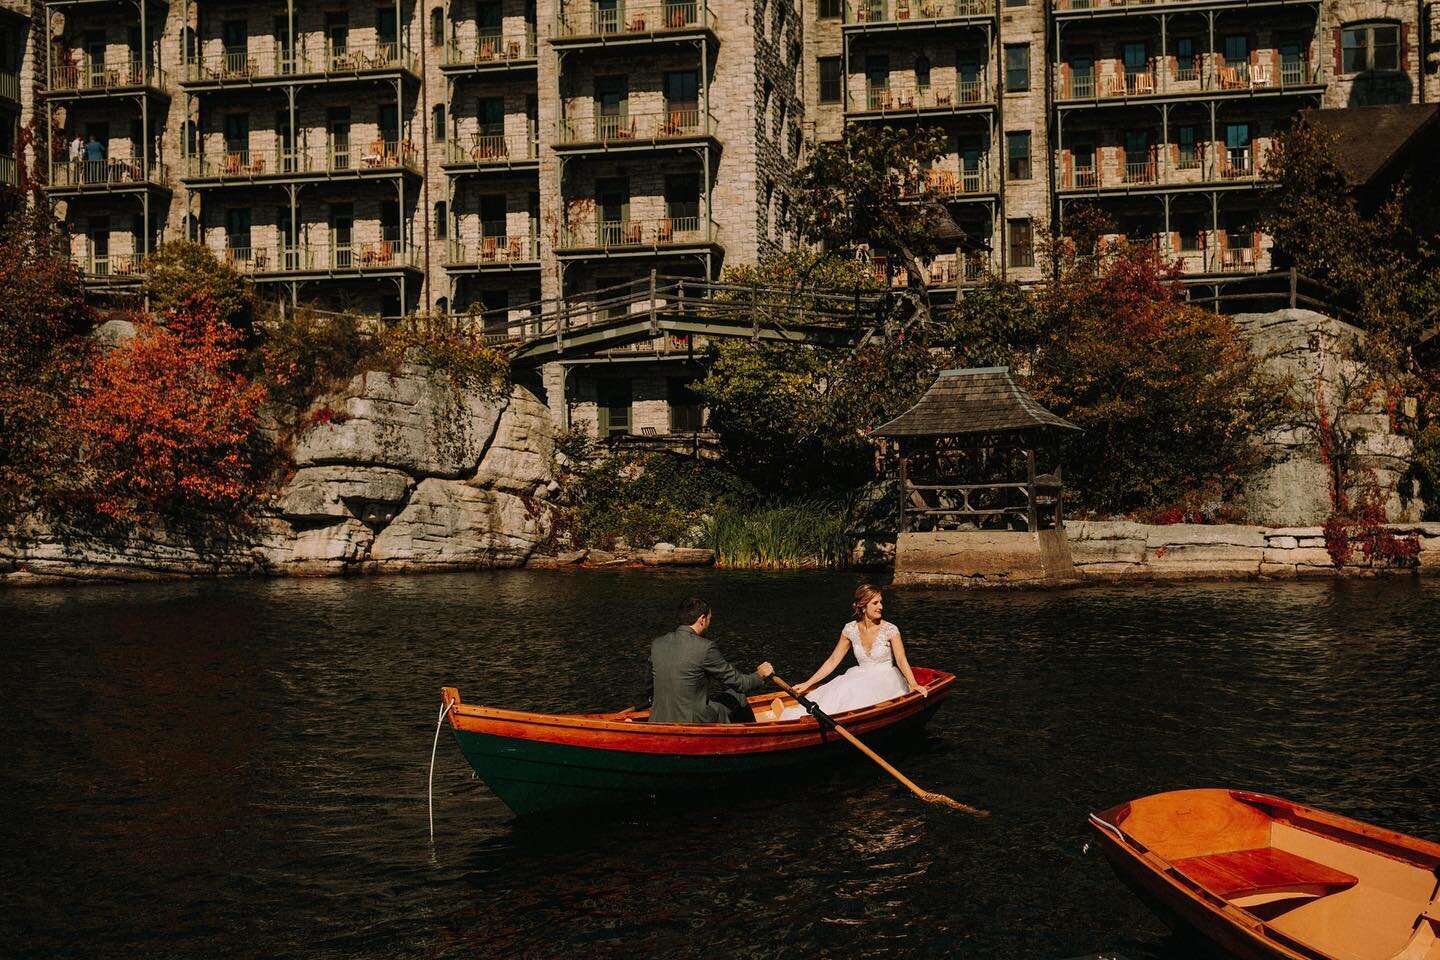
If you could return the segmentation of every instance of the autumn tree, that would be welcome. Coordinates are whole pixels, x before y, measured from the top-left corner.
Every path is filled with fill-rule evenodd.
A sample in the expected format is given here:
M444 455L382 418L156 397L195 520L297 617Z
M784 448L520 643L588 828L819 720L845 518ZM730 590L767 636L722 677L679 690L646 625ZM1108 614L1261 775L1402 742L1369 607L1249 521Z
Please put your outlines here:
M255 303L253 284L231 266L223 262L206 246L190 241L169 241L146 257L142 293L148 298L150 309L159 315L179 310L199 296L210 301L219 318L234 325L243 326L249 322Z
M1184 303L1178 264L1165 262L1151 246L1120 243L1086 246L1061 239L1049 246L1053 280L1038 291L1036 306L1044 333L1035 352L1029 386L1038 400L1085 431L1065 440L1066 479L1084 506L1111 515L1176 508L1187 514L1234 497L1264 458L1259 438L1283 421L1288 410L1286 385L1268 375L1231 319Z
M816 144L804 166L794 175L797 189L796 227L803 238L828 250L851 254L860 247L904 270L906 285L905 295L916 324L927 325L931 315L925 259L940 251L936 243L937 225L950 221L927 175L927 168L947 150L947 136L941 129L858 126L849 127L843 140Z
M62 424L76 436L82 457L70 482L74 503L104 517L135 521L160 518L230 515L258 492L254 454L264 390L238 371L243 354L242 334L220 317L216 304L201 295L158 317L138 316L136 333L94 361L74 402L62 417Z
M94 314L84 303L83 278L42 207L15 206L0 229L0 381L0 521L44 506L59 473L65 469L73 452L58 425L88 361L93 343L83 335L94 324Z

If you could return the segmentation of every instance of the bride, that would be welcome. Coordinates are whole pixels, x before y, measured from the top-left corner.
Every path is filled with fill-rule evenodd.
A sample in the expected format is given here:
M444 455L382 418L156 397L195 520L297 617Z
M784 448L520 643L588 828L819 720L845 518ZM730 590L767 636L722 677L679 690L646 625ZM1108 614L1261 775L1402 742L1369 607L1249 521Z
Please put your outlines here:
M928 688L917 683L910 668L898 628L894 624L882 619L883 599L880 590L870 584L863 584L856 589L853 605L853 619L844 626L833 652L810 678L794 687L802 695L815 688L808 698L830 715L861 708L914 691L928 696ZM780 720L794 719L806 715L805 709L797 705L782 709L782 702L777 698L771 705L771 717ZM847 650L853 651L857 664L840 676L820 686L815 686L841 663Z

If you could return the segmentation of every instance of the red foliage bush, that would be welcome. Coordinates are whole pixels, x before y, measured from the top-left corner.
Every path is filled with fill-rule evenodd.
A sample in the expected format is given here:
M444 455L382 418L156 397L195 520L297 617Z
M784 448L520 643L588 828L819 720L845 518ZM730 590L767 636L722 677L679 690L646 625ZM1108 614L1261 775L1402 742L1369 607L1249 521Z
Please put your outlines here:
M81 460L75 494L81 505L109 518L136 520L158 513L230 513L259 491L252 456L264 388L237 372L242 353L241 334L221 320L212 301L204 296L192 298L160 319L136 318L137 334L95 360L75 402L65 416L65 426L78 437Z

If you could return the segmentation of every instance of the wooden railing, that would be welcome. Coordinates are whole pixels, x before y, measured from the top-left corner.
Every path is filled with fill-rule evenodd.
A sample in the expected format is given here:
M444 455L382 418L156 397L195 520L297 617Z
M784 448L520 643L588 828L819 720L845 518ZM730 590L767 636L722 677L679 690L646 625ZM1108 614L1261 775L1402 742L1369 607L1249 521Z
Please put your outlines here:
M985 79L981 77L976 79L958 79L954 85L907 86L898 84L866 86L864 110L870 112L902 112L925 109L943 109L979 105L988 101Z
M603 7L598 4L571 3L562 8L556 27L556 37L567 38L622 36L628 34L662 34L668 31L681 31L701 28L714 29L715 19L705 0L664 0L657 2L621 2L612 7Z
M616 144L663 141L669 139L680 139L705 135L713 129L710 119L693 104L681 104L658 112L634 113L567 118L561 122L559 142L563 144L578 144L585 143Z
M475 37L453 39L446 45L445 65L456 66L480 66L514 61L535 59L537 55L536 33L533 25L526 24L523 31L498 29L482 31Z
M1059 526L1063 521L1063 501L1061 479L1056 475L1042 475L1028 481L963 484L914 483L902 478L900 531L936 530L966 525L1004 527L1017 522L1030 532Z
M143 257L133 254L102 254L90 253L82 264L82 268L87 277L93 279L125 279L137 277L142 273Z
M498 264L539 261L538 238L531 236L487 235L474 242L450 240L447 250L447 262L453 265L465 265L494 263Z
M312 173L373 172L402 169L419 172L419 152L411 140L375 140L359 143L338 141L327 146L296 150L278 146L268 150L254 150L238 144L186 158L186 178L249 179Z
M1062 159L1059 188L1063 190L1085 190L1140 185L1181 185L1201 183L1256 182L1263 179L1264 161L1269 146L1267 141L1256 141L1247 146L1228 149L1219 143L1204 140L1196 145L1196 152L1190 157L1172 156L1168 145L1160 145L1149 159L1132 160L1119 149L1109 149L1085 163L1065 164Z
M291 49L273 40L265 49L236 49L204 54L184 65L184 79L188 82L218 81L225 82L246 82L304 75L346 74L370 71L403 69L418 74L418 60L405 45L389 42L338 46L317 40L312 42L303 41Z
M328 245L303 244L291 246L282 245L270 246L227 245L213 249L217 256L240 272L248 274L279 274L321 271L344 271L391 270L399 268L419 268L419 255L417 249L396 241L383 240L359 243L332 243Z
M1276 51L1263 51L1257 61L1227 62L1222 55L1206 53L1181 61L1169 56L1153 59L1144 68L1127 68L1111 61L1077 73L1064 63L1055 64L1055 96L1059 101L1116 100L1162 94L1216 91L1280 89L1314 85L1320 82L1320 70L1308 60L1282 60Z
M84 91L140 87L164 88L165 82L165 70L155 65L147 65L138 59L122 61L89 63L78 62L67 64L52 65L48 75L50 92Z
M87 187L108 188L116 185L137 184L165 185L167 181L167 168L165 164L153 162L146 164L141 159L127 158L115 159L58 161L52 167L52 187Z
M846 22L865 24L937 19L987 16L993 14L994 8L990 0L857 0L848 0L846 7Z
M502 165L537 159L539 154L538 142L532 138L512 136L472 134L468 137L448 140L446 144L445 162L451 164Z
M5 70L0 70L0 99L7 99L18 103L21 99L20 80L19 74L13 71Z
M561 232L561 248L601 248L605 249L659 247L676 244L702 243L713 240L713 225L705 224L699 216L685 216L642 220L605 220L600 218L564 226Z

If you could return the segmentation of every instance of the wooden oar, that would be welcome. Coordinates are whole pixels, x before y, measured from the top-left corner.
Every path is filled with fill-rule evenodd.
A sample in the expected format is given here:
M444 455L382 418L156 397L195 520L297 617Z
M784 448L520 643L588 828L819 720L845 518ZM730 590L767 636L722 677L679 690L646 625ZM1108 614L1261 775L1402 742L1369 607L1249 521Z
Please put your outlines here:
M802 695L777 674L771 674L770 680L791 696L824 727L833 730L863 753L918 797L927 802L942 805L977 816L988 817L989 812L957 801L943 794L924 790L907 777L827 714L817 705Z

